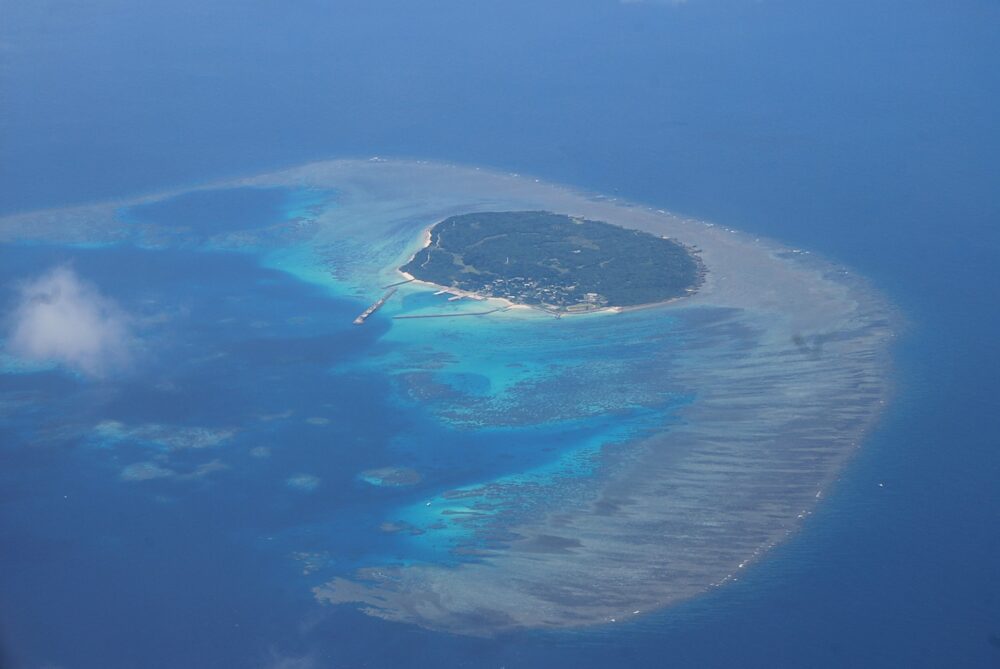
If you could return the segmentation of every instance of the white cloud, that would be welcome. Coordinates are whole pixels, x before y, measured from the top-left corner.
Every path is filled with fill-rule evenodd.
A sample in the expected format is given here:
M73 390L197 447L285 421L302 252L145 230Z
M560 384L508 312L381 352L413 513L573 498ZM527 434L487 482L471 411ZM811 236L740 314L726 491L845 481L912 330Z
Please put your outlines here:
M320 483L320 479L315 476L307 474L298 474L291 477L286 480L287 485L291 488L305 492L311 492L317 489Z
M7 348L10 353L22 359L37 361L54 361L92 376L100 376L123 366L128 362L133 344L129 317L110 299L102 295L96 287L78 277L70 267L57 267L40 277L21 284L18 304L11 317Z
M271 648L270 655L263 665L265 669L315 669L319 666L315 657L312 654L300 655L283 654Z
M619 0L620 4L627 5L647 4L652 5L661 5L678 6L687 3L687 0Z
M123 468L120 475L122 479L130 481L143 481L162 478L168 478L177 475L173 470L166 468L154 462L140 462L131 464Z
M186 472L179 471L164 466L155 461L137 462L126 466L120 471L120 476L123 480L136 482L157 479L195 480L204 478L216 472L229 469L229 466L217 458L192 468Z
M230 439L236 434L236 430L228 428L213 428L152 423L136 425L128 425L115 420L107 420L96 424L93 435L105 445L112 445L125 441L139 442L149 446L160 447L169 451L177 451L187 449L204 449L217 446Z

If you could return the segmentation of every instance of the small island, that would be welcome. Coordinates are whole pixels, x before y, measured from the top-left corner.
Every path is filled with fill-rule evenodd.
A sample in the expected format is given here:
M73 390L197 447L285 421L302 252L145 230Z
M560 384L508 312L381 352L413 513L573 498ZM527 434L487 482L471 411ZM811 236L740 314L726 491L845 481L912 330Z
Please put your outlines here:
M473 212L450 217L431 227L428 243L400 270L418 280L486 297L496 297L557 312L582 312L615 307L631 307L667 301L694 293L705 275L700 260L685 246L667 238L602 222L543 211Z

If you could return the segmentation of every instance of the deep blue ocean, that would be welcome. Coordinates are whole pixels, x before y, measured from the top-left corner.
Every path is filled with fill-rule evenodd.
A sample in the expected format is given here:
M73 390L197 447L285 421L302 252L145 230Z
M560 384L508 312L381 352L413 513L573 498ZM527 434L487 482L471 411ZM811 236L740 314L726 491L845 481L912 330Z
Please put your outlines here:
M334 157L414 157L501 168L669 209L810 249L863 273L900 308L906 323L894 354L895 394L882 422L799 533L725 589L612 630L464 638L389 623L341 607L301 620L311 592L287 587L297 568L280 547L294 518L296 546L313 541L317 555L378 520L378 505L409 503L358 484L356 470L396 463L392 437L403 432L444 439L415 412L386 411L376 376L332 377L313 370L338 364L330 336L354 351L377 345L381 324L352 329L357 303L309 290L237 253L204 263L183 249L151 253L105 247L67 252L52 246L0 251L0 297L8 303L16 279L65 261L126 303L153 294L189 335L173 338L168 327L149 366L187 392L164 393L140 383L111 398L56 373L31 375L37 396L65 399L38 409L71 421L86 421L99 407L138 422L208 423L219 411L259 412L281 396L303 416L322 416L330 425L273 423L276 436L292 446L215 474L220 484L208 489L193 476L184 496L162 481L162 497L122 504L117 488L94 485L120 468L100 443L44 449L7 448L15 432L0 432L0 586L0 637L13 667L1000 667L1000 316L1000 203L1000 126L1000 5L994 2L713 0L620 3L609 0L483 3L95 1L0 2L0 213L101 201ZM230 299L246 281L294 311L319 315L294 329L252 301ZM202 344L222 350L218 373L190 378L184 362L206 354ZM502 465L473 459L462 473L437 472L439 485L455 485ZM261 338L229 337L225 319L271 324ZM361 420L373 412L364 450L353 450L346 419ZM263 216L283 206L279 194L264 192L246 211ZM307 496L290 483L304 472L320 474L324 484ZM16 430L58 429L26 412ZM266 385L241 373L250 360L270 372ZM86 523L65 508L77 495L88 498ZM253 488L270 477L281 492L262 501ZM322 507L339 508L350 521L330 528ZM181 453L173 466L193 474L198 464ZM578 436L604 427L583 423L565 427ZM532 456L528 448L507 454L526 468ZM402 536L365 549L392 552ZM264 544L246 560L249 538Z

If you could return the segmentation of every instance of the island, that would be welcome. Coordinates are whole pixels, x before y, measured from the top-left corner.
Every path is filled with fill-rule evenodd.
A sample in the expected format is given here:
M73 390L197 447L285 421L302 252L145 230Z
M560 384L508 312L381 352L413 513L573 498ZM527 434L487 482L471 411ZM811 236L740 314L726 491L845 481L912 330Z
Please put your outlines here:
M544 211L473 212L447 218L431 227L426 244L399 270L418 280L482 296L504 298L515 304L529 305L557 312L583 312L616 307L632 307L668 301L694 293L703 279L705 269L693 250L671 239L598 221Z

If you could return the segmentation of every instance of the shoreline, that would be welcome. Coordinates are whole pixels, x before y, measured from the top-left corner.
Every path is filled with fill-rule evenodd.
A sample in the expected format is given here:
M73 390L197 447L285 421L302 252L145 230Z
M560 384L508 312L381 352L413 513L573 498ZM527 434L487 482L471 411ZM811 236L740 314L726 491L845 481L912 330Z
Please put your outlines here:
M419 285L438 291L443 291L458 296L479 301L486 301L495 300L500 302L505 306L496 313L516 310L535 309L530 305L519 304L505 298L481 295L477 293L456 288L445 286L417 278L400 268L412 261L420 251L430 246L432 239L431 231L440 221L426 227L421 233L423 241L422 245L408 257L407 261L395 267L394 271L400 276L404 277L408 283Z

